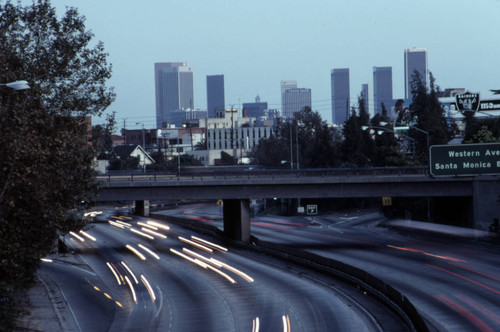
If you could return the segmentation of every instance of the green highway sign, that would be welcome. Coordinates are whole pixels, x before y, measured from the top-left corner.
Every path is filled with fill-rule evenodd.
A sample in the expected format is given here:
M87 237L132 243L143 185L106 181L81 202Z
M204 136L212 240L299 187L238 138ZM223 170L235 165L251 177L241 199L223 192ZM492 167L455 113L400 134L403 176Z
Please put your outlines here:
M480 144L439 145L430 147L429 154L429 160L430 174L433 176L471 176L485 174L500 174L500 143L482 143Z

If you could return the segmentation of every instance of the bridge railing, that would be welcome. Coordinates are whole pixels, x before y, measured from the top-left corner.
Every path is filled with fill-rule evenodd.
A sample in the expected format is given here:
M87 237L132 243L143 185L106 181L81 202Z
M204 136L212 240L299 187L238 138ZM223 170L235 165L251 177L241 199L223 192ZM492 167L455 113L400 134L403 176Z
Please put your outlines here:
M127 181L135 182L136 181L170 181L201 180L227 179L231 178L236 179L246 179L270 177L274 179L278 177L284 178L323 177L343 177L370 176L375 177L392 176L428 176L429 172L427 166L410 166L408 167L370 167L348 168L319 168L294 170L286 169L265 169L261 168L255 169L246 168L238 169L234 169L211 167L198 168L196 171L190 169L180 173L149 171L144 172L136 171L115 171L97 176L97 180L102 182Z

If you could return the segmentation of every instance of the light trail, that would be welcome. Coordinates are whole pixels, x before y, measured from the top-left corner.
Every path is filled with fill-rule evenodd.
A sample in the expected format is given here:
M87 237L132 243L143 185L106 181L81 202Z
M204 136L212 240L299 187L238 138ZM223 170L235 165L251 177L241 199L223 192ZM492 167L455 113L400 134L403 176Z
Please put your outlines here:
M164 230L170 230L170 227L161 223L149 220L145 222L148 224L156 227L157 227Z
M106 264L109 268L115 277L117 281L118 285L121 285L121 282L119 277L118 276L118 275L113 268L113 267L108 261Z
M252 332L259 332L260 328L260 322L259 317L257 317L253 319L252 328Z
M126 270L127 270L134 280L137 285L138 283L138 281L131 269L124 263L126 262L121 261L122 266L124 266Z
M128 249L138 256L141 260L146 260L146 257L136 249L131 246L127 244L126 247Z
M153 240L155 239L154 237L150 235L135 229L134 228L130 228L130 231L137 234L149 239Z
M153 303L154 301L155 303L156 298L155 294L149 282L145 277L144 275L141 275L140 278L143 283L147 289L149 293Z
M282 316L283 328L283 332L289 332L291 331L290 320L288 315L284 315Z
M131 228L132 227L131 225L120 220L116 220L115 222L121 225L122 225L127 228Z
M157 237L164 239L165 239L168 237L163 234L156 232L153 230L143 227L141 229L142 232L145 232Z
M238 275L250 283L255 282L253 281L255 280L245 273L227 264L213 258L210 258L210 260L216 263L221 265L223 267Z
M108 223L113 226L121 229L125 229L125 226L122 225L114 221L110 220L108 220Z
M194 252L186 248L183 248L182 250L187 253L203 261L208 264L212 264L219 268L220 268L223 266L219 264L204 256Z
M191 245L197 248L205 251L211 253L213 253L213 250L205 246L190 240L180 236L177 238L181 241Z
M127 283L128 284L131 291L134 302L137 304L137 299L135 291L132 284L129 279L128 276L125 276L125 279Z
M84 239L80 236L72 231L68 232L74 237L76 238L82 242L83 242L86 240Z
M208 268L208 265L197 259L194 259L172 248L171 247L170 251L175 254L193 263L206 269Z
M89 239L93 241L96 241L96 238L94 237L82 230L80 230L79 233L80 233Z
M237 283L236 281L227 274L212 266L207 264L207 268L215 272L223 277L231 283L233 284Z
M496 294L500 295L500 291L494 289L490 287L478 282L461 275L445 269L429 264L425 264L426 266L431 267L438 270L445 272L457 277L474 284L490 291Z
M460 314L470 321L473 324L482 332L493 332L495 331L491 328L478 317L461 306L455 302L449 299L442 295L435 295L434 297L441 301Z
M138 244L139 247L147 252L152 256L158 260L160 260L160 256L153 252L152 250L141 244Z
M219 251L223 252L227 252L228 250L228 249L213 243L203 239L195 236L191 236L191 239L195 241L200 242L203 244L213 248Z
M152 225L145 223L141 222L137 222L137 226L138 225L149 228L150 229L155 231L159 230L157 229L159 228Z

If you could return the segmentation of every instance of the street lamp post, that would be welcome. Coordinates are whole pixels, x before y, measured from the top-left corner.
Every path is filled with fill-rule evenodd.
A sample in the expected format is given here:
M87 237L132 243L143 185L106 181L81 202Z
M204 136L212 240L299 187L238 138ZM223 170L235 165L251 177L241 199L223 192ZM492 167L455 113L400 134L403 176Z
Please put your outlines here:
M394 131L401 130L415 129L417 131L426 135L426 140L427 148L431 147L430 146L430 137L429 132L417 127L410 125L406 126L398 127L393 127L394 129Z
M377 130L377 134L379 135L383 133L383 132L387 132L392 133L397 139L399 136L403 136L411 141L412 145L412 150L413 158L415 158L415 140L411 137L407 135L403 134L400 134L395 131L385 127L373 126L362 126L361 129L364 130L370 129L371 130ZM383 125L383 122L380 123Z
M430 139L429 132L422 129L418 128L414 126L409 126L409 127L414 129L426 135L426 139L427 149L429 149L430 145Z
M415 139L403 134L398 134L396 130L407 130L411 128L412 128L426 135L427 149L428 151L430 146L430 141L429 132L414 126L408 125L410 126L400 127L393 127L394 131L384 127L374 127L362 126L362 130L367 130L365 129L371 128L389 131L389 132L393 132L396 135L402 135L412 140L413 144L413 155L415 159ZM430 197L427 197L427 216L429 223L431 220L431 204ZM385 122L381 122L382 126L383 125L387 124Z

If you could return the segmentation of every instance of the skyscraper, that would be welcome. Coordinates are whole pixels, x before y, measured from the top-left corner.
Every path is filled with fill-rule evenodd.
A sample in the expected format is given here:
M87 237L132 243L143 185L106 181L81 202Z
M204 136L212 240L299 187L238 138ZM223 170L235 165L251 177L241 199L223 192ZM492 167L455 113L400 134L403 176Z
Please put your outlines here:
M280 85L281 89L281 105L282 115L285 115L285 91L289 89L296 89L297 87L297 81L293 80L282 80Z
M162 128L164 123L168 121L168 114L178 110L192 109L194 105L193 78L193 73L190 67L186 67L186 63L178 62L168 62L166 63L155 63L155 83L156 105L156 120L158 128Z
M332 123L339 125L344 123L349 117L350 103L350 89L349 68L343 68L341 69L333 69L331 72L331 87L332 109Z
M404 61L405 83L405 99L412 99L411 87L411 83L413 79L413 75L415 70L421 75L422 83L427 87L427 75L428 71L427 62L427 53L426 49L420 48L421 49L414 48L412 49L406 49L404 53Z
M393 101L393 95L392 72L392 67L373 67L373 82L374 104L374 115L382 113L382 102L387 110L387 115L391 118L391 109Z
M225 108L224 78L224 75L208 75L207 78L207 109L209 118L216 118L216 111L223 111Z
M254 103L243 103L243 117L253 117L258 118L266 115L266 112L265 112L268 108L268 103L266 102L261 102L261 98L257 95Z
M293 118L293 114L299 111L308 106L311 107L312 104L311 99L311 89L299 88L293 88L291 89L286 89L284 95L284 102L283 115L287 118Z

